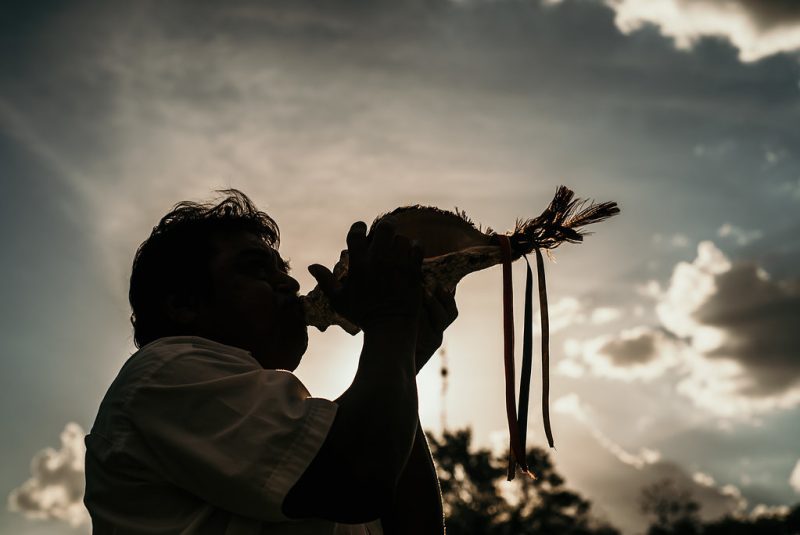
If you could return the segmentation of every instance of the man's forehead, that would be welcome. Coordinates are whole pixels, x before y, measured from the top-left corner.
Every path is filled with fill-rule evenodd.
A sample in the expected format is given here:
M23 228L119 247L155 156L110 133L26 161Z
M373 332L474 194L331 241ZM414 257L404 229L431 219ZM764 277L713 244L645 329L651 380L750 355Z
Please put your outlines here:
M280 258L280 254L263 240L256 235L251 233L227 233L215 236L215 241L218 257L228 259L235 259L239 257L255 255L267 255Z

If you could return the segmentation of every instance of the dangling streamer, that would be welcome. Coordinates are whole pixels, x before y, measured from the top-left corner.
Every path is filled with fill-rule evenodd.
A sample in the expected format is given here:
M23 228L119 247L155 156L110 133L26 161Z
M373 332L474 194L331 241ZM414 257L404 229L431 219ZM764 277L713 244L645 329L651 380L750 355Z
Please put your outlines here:
M511 249L508 237L503 235L497 235L501 251L503 271L503 300L504 322L504 354L506 405L510 442L510 448L512 456L509 463L508 480L513 480L515 475L515 462L519 464L520 468L523 472L528 473L528 469L525 457L525 451L520 441L519 430L515 404L514 355L513 295L511 265Z
M529 263L527 257L523 255L527 265L525 296L524 323L522 358L522 366L520 376L520 380L518 414L518 423L520 440L525 455L527 451L526 441L527 435L527 428L529 397L532 373L532 271Z
M537 246L535 250L537 261L538 287L541 316L542 356L542 408L544 428L548 444L551 448L554 447L554 442L551 429L549 413L549 321L545 275L543 259L540 249Z

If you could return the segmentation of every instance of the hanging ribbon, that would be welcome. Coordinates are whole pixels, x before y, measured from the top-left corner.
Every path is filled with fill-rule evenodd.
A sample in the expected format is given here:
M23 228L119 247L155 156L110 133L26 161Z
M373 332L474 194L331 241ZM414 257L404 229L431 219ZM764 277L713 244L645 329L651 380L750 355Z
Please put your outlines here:
M548 445L553 449L554 443L550 422L549 411L549 319L544 264L540 249L537 247L535 250L537 261L538 287L541 316L542 356L542 410L544 427Z
M513 291L511 263L511 248L509 238L504 235L497 235L500 246L503 271L504 350L506 393L506 405L510 442L510 450L507 477L509 481L514 480L517 464L525 474L535 477L528 469L526 457L527 421L532 368L532 271L527 256L523 255L526 262L525 310L522 358L522 366L520 380L518 410L515 406L515 397L514 382L515 377L514 350ZM549 320L544 263L540 248L536 248L538 288L541 317L542 352L542 410L545 433L549 446L554 448L549 412Z
M514 480L516 463L520 466L521 470L527 473L528 469L525 457L525 450L520 440L519 426L515 404L514 355L513 294L511 264L511 251L509 239L504 235L498 235L503 269L503 300L504 322L504 352L506 407L509 432L511 457L509 461L508 480Z
M522 363L520 378L518 413L518 426L521 444L524 452L527 452L527 428L529 397L531 383L532 367L532 272L527 257L523 255L527 265L525 297Z

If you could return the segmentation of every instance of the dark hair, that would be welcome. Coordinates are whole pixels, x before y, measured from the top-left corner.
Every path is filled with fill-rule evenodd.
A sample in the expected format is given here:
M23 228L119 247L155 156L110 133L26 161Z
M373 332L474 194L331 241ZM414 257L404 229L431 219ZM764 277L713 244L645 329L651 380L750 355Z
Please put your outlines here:
M201 297L211 294L208 265L214 254L213 238L221 232L245 232L254 234L271 247L278 249L280 238L279 228L273 219L265 213L258 210L245 194L235 188L216 191L226 197L219 202L199 203L184 201L175 205L171 211L162 218L149 237L140 245L135 254L130 281L129 299L132 310L131 319L136 347L140 347L162 336L170 335L170 321L164 314L164 303L168 295Z

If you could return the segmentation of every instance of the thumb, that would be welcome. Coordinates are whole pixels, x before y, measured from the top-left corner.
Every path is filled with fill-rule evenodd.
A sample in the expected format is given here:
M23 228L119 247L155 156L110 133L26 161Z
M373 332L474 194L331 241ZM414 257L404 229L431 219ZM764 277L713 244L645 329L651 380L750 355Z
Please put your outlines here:
M315 278L320 288L326 296L331 296L338 288L340 284L331 272L324 266L317 264L311 264L308 268L309 273Z

